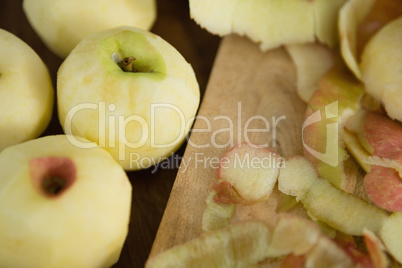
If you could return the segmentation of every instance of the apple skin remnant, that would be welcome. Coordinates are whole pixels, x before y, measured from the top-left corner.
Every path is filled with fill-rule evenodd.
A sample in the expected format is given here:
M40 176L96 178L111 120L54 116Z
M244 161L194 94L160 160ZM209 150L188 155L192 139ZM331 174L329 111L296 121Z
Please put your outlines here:
M287 160L286 168L281 169L280 175L278 179L278 189L283 193L296 196L297 200L300 200L308 211L310 215L336 229L346 234L362 236L364 229L368 229L378 235L387 215L383 210L337 188L326 180L319 178L312 164L302 156L295 156Z
M119 164L105 150L98 147L87 149L79 148L72 144L65 135L48 136L6 148L0 154L0 267L15 267L34 268L39 267L80 268L111 267L118 260L127 235L130 216L132 188L126 174ZM89 141L76 137L78 141L89 143Z
M260 145L245 142L234 147L225 154L221 159L218 170L219 182L213 186L217 194L216 201L224 203L239 203L248 204L260 202L268 199L272 192L277 180L282 159L279 154L268 148Z
M221 36L228 35L232 33L248 36L253 41L261 44L260 46L263 51L277 47L284 44L299 43L307 43L317 40L332 47L336 46L338 41L337 28L337 24L338 12L346 0L334 0L330 1L324 0L305 0L295 1L291 0L271 1L266 0L250 1L222 0L218 2L213 0L190 0L190 16L202 27L214 34Z
M401 177L402 165L402 156L401 152L402 148L401 138L402 132L402 128L401 124L384 115L372 112L367 112L364 117L362 129L360 134L364 139L363 147L370 151L372 155L367 159L367 163L371 165L371 170L364 176L364 185L367 193L370 198L377 206L389 211L402 211L402 181Z
M62 157L45 157L43 158L36 158L30 161L30 173L32 182L35 188L42 194L49 197L55 197L59 196L71 186L72 186L76 179L76 168L74 162L70 158Z
M312 124L306 126L303 131L304 147L304 154L309 161L314 165L320 177L326 179L334 185L343 190L351 192L349 180L345 173L344 166L344 162L349 156L343 141L343 127L345 123L360 107L360 99L364 92L364 88L348 71L341 61L338 59L332 69L322 77L319 83L319 88L312 96L309 101L305 114L305 122L314 116L314 114L323 112L322 119ZM318 152L325 152L325 157L327 161L323 161L324 157L318 157L311 153ZM331 112L327 112L327 108L331 108L336 108ZM328 134L333 134L337 131L337 136L332 137Z

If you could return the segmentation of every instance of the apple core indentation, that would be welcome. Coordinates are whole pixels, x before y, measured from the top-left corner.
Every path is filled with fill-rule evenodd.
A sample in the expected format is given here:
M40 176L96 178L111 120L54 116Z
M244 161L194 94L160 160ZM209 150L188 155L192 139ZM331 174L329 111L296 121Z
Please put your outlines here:
M42 181L41 186L44 191L45 189L45 192L51 195L56 195L62 191L66 184L66 182L64 179L57 176L52 176L48 177L45 177Z
M63 194L66 190L70 188L76 179L76 167L74 163L70 158L64 157L43 157L32 159L29 164L31 180L35 189L42 195L52 198L53 197L57 197Z
M166 76L166 64L164 58L159 51L143 34L127 30L124 30L106 38L101 41L97 52L98 60L103 63L104 67L116 76L123 77L128 77L132 75L144 75L150 79L163 80ZM112 60L115 64L110 64Z

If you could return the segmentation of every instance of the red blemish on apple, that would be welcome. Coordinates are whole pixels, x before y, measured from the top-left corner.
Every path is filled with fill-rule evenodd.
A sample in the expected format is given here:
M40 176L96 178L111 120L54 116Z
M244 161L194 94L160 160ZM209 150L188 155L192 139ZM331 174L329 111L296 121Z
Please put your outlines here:
M43 157L32 159L29 163L31 180L35 189L41 194L47 197L54 198L60 196L75 182L76 178L76 167L74 162L70 158L64 157Z
M394 169L377 166L372 165L370 172L365 175L364 180L364 184L367 193L373 203L382 208L389 211L402 211L402 181L397 173Z

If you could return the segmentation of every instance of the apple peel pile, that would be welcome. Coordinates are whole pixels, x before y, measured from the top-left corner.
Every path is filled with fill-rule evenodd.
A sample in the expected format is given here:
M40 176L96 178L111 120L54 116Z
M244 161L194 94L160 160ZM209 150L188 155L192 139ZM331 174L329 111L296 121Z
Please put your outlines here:
M359 27L363 21L368 15L376 0L350 0L344 4L339 13L339 29L341 46L340 49L345 62L349 68L358 79L361 79L361 73L358 65L357 58L357 44L358 40L357 39L358 31Z
M280 1L268 0L249 1L227 0L217 2L212 0L190 0L190 16L199 24L210 32L222 36L234 33L241 35L245 35L255 42L260 43L260 48L264 51L277 47L284 44L303 43L313 42L317 40L324 44L334 47L338 43L337 32L337 20L338 12L341 7L347 0L340 0L326 1L328 0L302 1L284 0Z
M354 75L360 80L362 80L362 76L360 62L364 48L373 35L385 25L398 17L402 15L402 7L398 1L390 0L350 0L345 3L339 12L339 17L338 24L340 43L340 50L345 62Z
M332 69L321 78L319 84L319 89L313 93L308 103L305 115L305 120L302 131L304 146L304 154L306 158L312 162L320 177L327 179L336 186L346 191L351 191L344 169L344 162L349 156L346 150L343 138L343 128L350 117L361 107L360 100L364 92L364 87L349 73L339 59Z
M400 107L402 106L402 98L400 93L402 90L402 77L401 73L402 65L402 55L401 51L402 35L402 14L401 16L387 24L377 32L365 47L362 56L361 66L362 80L365 85L367 92L377 100L382 103L389 117L402 122L402 112Z
M364 229L368 229L378 234L387 216L385 212L379 208L370 204L351 194L345 192L335 187L326 180L319 178L310 162L300 156L296 156L286 161L286 168L282 169L278 181L278 187L280 191L286 194L294 196L303 203L309 214L342 232L347 234L361 236Z
M203 214L202 223L202 230L209 231L228 226L235 212L236 204L246 205L250 205L265 201L269 198L277 181L282 160L277 153L265 147L245 142L232 148L221 158L218 170L218 182L213 184L213 189L206 200L207 206Z
M321 121L322 117L316 122L309 122L303 130L303 138L305 155L314 165L320 177L327 179L336 186L348 192L353 191L354 185L343 169L350 152L367 174L364 179L364 186L370 200L379 207L391 212L400 211L402 207L401 184L399 152L402 148L397 136L402 131L400 123L390 119L397 119L400 112L399 97L399 88L401 84L399 72L401 63L400 42L402 26L402 9L392 1L372 1L364 2L357 0L350 0L342 8L339 15L339 27L341 42L341 51L343 58L349 69L340 71L336 65L326 74L321 78L319 88L310 98L305 118L307 122L315 112L324 111L326 116L332 100L338 101L337 114L343 120ZM361 88L360 92L354 91L347 85L347 81L352 81L356 86ZM331 73L346 73L331 80L329 80ZM338 131L330 129L331 125L327 123L338 123ZM338 150L329 150L335 139ZM338 139L329 138L328 133L337 133ZM360 55L362 59L360 65L357 63ZM348 71L356 77L355 82ZM327 86L332 84L332 89ZM344 111L348 111L345 116Z
M402 86L402 79L399 71L402 65L402 56L400 52L400 44L402 41L402 6L398 1L388 0L350 0L344 5L340 11L339 20L339 32L341 43L341 52L346 64L355 76L365 84L365 90L377 100L382 103L389 117L402 121L402 114L400 110L402 99L399 93Z
M220 202L216 202L217 196L216 192L213 189L206 199L206 208L203 214L202 223L202 231L209 231L218 229L226 227L230 224L232 218L235 212L236 206L235 204L225 204Z
M217 196L214 200L221 203L234 204L251 204L268 199L276 183L279 172L279 168L282 161L278 154L268 148L249 143L243 143L234 147L221 158L218 171L219 182L213 186Z
M327 46L320 43L309 43L307 44L287 44L285 47L295 66L297 75L296 87L298 95L301 99L307 103L315 91L319 90L319 81L322 76L329 71L335 62L336 57L334 51Z
M293 156L284 161L278 154L264 147L248 143L242 143L228 151L221 159L218 171L218 183L213 185L213 189L206 201L207 205L203 217L202 226L204 233L197 238L163 252L149 259L145 267L227 267L233 265L244 267L252 267L280 261L283 266L290 264L300 267L319 267L336 265L341 267L387 267L390 261L388 256L389 252L397 260L401 257L399 251L402 238L399 228L395 223L399 221L398 214L390 216L383 210L363 200L336 187L326 180L319 178L312 164L303 156ZM277 181L279 192L294 197L303 204L311 220L284 213L278 213L273 220L274 224L255 218L250 221L238 220L233 222L234 215L237 213L236 206L252 206L264 202L271 194ZM351 235L363 236L368 254L358 249ZM269 156L274 157L280 166L261 164ZM335 232L333 237L328 237L325 228L333 228L341 233ZM262 165L247 169L247 163L257 163ZM390 236L389 232L394 232L394 236ZM239 164L244 164L239 170ZM254 197L249 195L255 193Z
M402 165L402 153L401 155L402 144L399 137L402 135L402 126L388 117L378 113L363 110L358 113L357 117L359 118L360 124L353 123L348 125L350 129L350 139L355 139L346 141L350 147L356 148L352 153L359 163L364 163L369 166L365 168L367 173L364 178L364 185L367 193L372 202L384 209L391 212L402 211L402 181L401 177Z
M282 266L291 263L298 263L298 267L357 267L364 259L369 264L374 263L382 265L376 267L385 267L388 263L381 242L374 234L370 233L366 240L370 245L369 255L364 255L356 249L354 254L350 253L337 242L325 236L321 231L319 226L312 221L288 214L280 214L277 219L275 225L271 227L260 221L250 221L234 224L222 229L203 233L199 237L165 251L149 259L146 264L145 268L163 267L263 267L273 261L280 261ZM361 260L357 261L355 257L359 252Z
M312 220L328 226L345 234L356 236L364 236L366 243L371 243L370 246L376 249L371 249L371 253L376 255L376 261L382 263L388 261L383 252L386 248L395 252L395 243L388 245L388 241L382 238L384 228L395 228L395 232L400 227L385 227L390 218L385 211L365 201L334 186L326 180L319 178L313 166L308 160L301 156L293 156L288 159L279 170L278 176L276 179L278 183L278 188L283 194L296 197L296 200L301 202ZM223 197L216 193L217 188L215 183L213 192L208 196L206 209L203 216L203 231L217 230L231 225L231 219L236 212L235 205L251 206L262 200L247 203L239 202L238 197L233 198L234 187L227 181L222 181L217 184L224 184L226 189L230 188L230 191L221 191ZM251 155L256 155L261 152L261 148L251 144L245 143L233 148L221 158L231 158L240 148L243 155L247 152ZM250 184L243 184L250 189L260 189L264 184ZM246 182L250 180L250 176L242 176L236 179L241 180ZM385 243L386 247L383 246L380 240L376 241L376 236L373 234L379 235ZM226 178L230 178L232 174L236 174L235 169L232 165L231 169L234 173L228 172ZM397 259L401 257L397 254L392 256ZM227 159L221 162L226 163Z

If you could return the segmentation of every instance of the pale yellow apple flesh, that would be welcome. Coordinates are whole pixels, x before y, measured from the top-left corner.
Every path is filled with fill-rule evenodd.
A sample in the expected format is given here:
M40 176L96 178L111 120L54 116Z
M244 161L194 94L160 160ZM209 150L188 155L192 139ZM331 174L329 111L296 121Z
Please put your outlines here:
M288 214L280 214L279 218L273 230L269 249L268 250L270 256L274 257L291 254L298 255L304 255L314 247L322 234L320 228L310 220L301 218Z
M343 1L345 0L328 1L322 0L313 0L313 6L315 22L315 32L316 38L320 43L325 44L332 48L338 46L339 42L339 36L337 32L338 28L339 13L344 4L350 0Z
M342 56L346 63L349 68L358 79L361 79L361 75L359 67L359 62L357 48L357 41L359 27L370 11L376 0L350 0L344 4L339 13L339 19L338 24L340 40L340 48Z
M345 129L344 132L344 141L347 148L350 153L356 160L361 167L362 167L365 172L369 172L370 170L370 164L368 164L369 156L370 158L370 153L365 150L364 149L361 145L359 141L359 140L354 133L352 133Z
M199 87L193 70L177 50L161 38L151 33L130 27L118 27L96 34L83 40L72 52L63 63L58 72L58 104L59 118L65 132L84 137L109 151L116 160L127 170L136 170L149 167L163 160L180 147L190 129L200 101ZM136 58L129 62L127 67L132 71L124 71L120 62L129 57Z
M286 168L282 169L279 176L278 181L278 189L283 193L290 196L294 196L298 202L299 201L305 199L307 194L309 190L313 185L316 181L317 177L313 167L303 158L299 156L295 156L290 158L286 162ZM288 167L289 162L291 164L291 168ZM299 174L296 177L295 174Z
M359 27L357 39L357 52L360 56L365 46L375 33L379 31L383 27L390 22L402 15L402 6L399 1L391 0L376 0L369 13Z
M402 16L389 23L376 33L366 46L363 52L360 67L362 75L362 80L365 84L366 91L383 104L388 116L402 122L402 113L400 108L402 105L402 99L400 93L402 90L402 76L400 72L402 65L402 54L400 49L402 40Z
M268 199L272 192L277 180L281 163L281 159L279 155L268 148L248 143L243 143L234 147L221 158L218 170L218 176L220 181L214 188L217 194L217 201L225 203L243 203L247 204L254 203Z
M333 51L326 46L318 43L311 43L307 44L298 44L286 45L286 49L291 57L297 72L297 80L296 85L298 96L307 103L315 91L319 89L319 81L324 74L333 66L335 56Z
M385 245L386 248L399 263L402 263L402 227L401 229L402 223L402 212L395 212L385 221L380 236Z
M306 267L356 267L356 265L350 256L347 255L347 253L331 240L324 236L321 236L314 248L309 252L307 253L306 258Z
M50 50L60 57L65 58L80 41L86 37L97 32L122 25L134 26L145 30L149 30L153 24L156 17L156 4L155 0L87 0L83 1L77 0L23 0L23 9L31 25Z
M365 109L359 109L359 110L355 112L355 114L348 119L345 125L346 132L347 131L348 131L352 133L356 136L357 140L362 148L362 150L366 151L369 155L372 155L374 151L373 147L370 144L367 140L367 139L364 133L364 125L366 117L368 111ZM345 141L346 143L346 138Z
M216 198L216 191L211 191L206 200L206 207L203 214L202 221L202 231L210 231L223 228L229 226L231 220L235 212L236 204L225 204L220 202L216 202L214 199Z
M131 203L131 185L124 171L105 150L100 148L82 149L73 145L65 135L44 137L7 148L0 153L0 267L41 267L109 267L117 261L127 235Z
M261 49L264 51L284 44L303 43L314 42L316 38L323 43L332 47L336 45L338 40L337 35L337 13L341 6L347 0L335 0L330 2L323 0L310 1L304 0L300 1L284 0L280 1L264 0L248 1L226 0L217 2L212 0L190 0L190 15L195 21L210 32L222 36L234 33L247 36L252 40L260 44Z
M339 13L339 17L338 24L342 56L349 68L358 79L362 79L360 67L361 54L366 44L378 30L391 21L402 15L402 6L398 1L390 0L350 0L344 4Z
M53 109L53 96L54 94L51 79L46 66L36 53L25 43L20 39L14 35L4 30L0 29L0 107L1 111L0 116L0 151L9 146L13 145L38 137L46 128L51 118Z
M173 247L150 258L146 264L146 268L156 267L160 268L169 267L259 267L265 263L276 262L287 256L297 256L302 257L296 263L306 263L307 267L347 267L357 267L352 258L332 240L323 235L317 225L309 220L290 215L280 214L274 227L270 228L262 222L249 221L231 225L226 228L202 233L199 237L177 246Z
M362 235L364 229L368 229L378 234L387 215L384 211L362 200L335 187L326 180L318 178L317 174L310 162L301 156L297 156L286 161L286 167L281 170L278 180L278 186L279 190L287 194L296 196L296 198L302 202L305 207L313 217L328 224L334 228L347 234L356 235Z
M227 228L208 232L202 234L197 238L167 250L149 259L145 266L146 268L181 267L197 267L204 268L219 267L249 267L265 259L267 255L271 233L268 227L263 222L246 222L244 223L232 225Z

